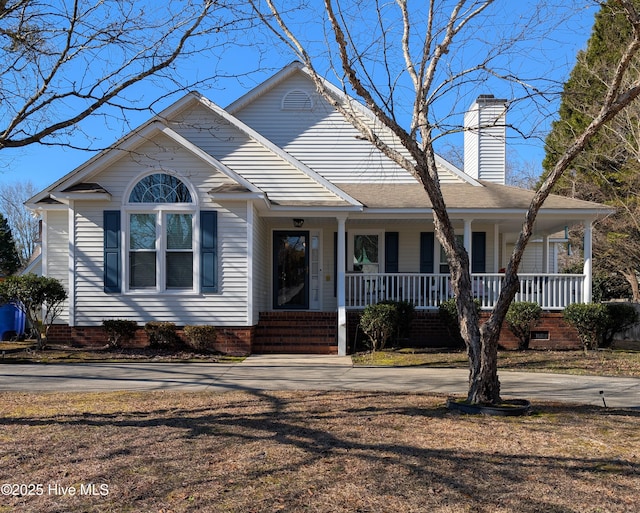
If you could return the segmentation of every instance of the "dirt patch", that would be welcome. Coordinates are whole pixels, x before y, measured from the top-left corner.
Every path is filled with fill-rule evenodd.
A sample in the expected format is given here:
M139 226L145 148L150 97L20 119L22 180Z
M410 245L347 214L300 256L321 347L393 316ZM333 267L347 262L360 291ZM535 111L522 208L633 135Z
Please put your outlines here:
M488 512L634 511L640 486L640 412L537 403L530 417L506 418L467 416L447 411L444 397L416 394L282 392L221 394L160 392L146 393L120 392L92 394L0 393L3 409L0 452L0 483L42 484L42 493L5 494L0 500L0 511L49 512L177 512L200 511L225 512ZM63 494L74 488L77 495Z

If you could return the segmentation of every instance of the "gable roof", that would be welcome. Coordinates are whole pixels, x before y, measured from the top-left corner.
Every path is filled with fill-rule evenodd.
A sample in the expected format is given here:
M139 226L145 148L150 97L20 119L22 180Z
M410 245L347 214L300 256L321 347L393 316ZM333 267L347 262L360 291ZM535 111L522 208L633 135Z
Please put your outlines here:
M26 204L32 208L46 204L51 199L89 199L88 193L93 193L95 198L96 189L84 181L108 167L141 144L160 133L172 139L189 152L228 177L249 192L268 198L268 191L263 190L206 152L165 124L167 121L195 105L201 105L222 119L305 176L312 187L326 191L333 200L327 201L327 194L322 194L323 198L317 204L361 208L359 202L275 145L251 128L197 92L191 92L151 119L119 140L108 149L104 150L45 189L28 200ZM74 197L68 196L72 190ZM66 194L59 194L62 189ZM103 194L109 193L102 189Z
M213 185L208 194L215 199L261 199L266 207L273 210L328 209L357 212L387 211L426 212L432 207L421 185L416 180L412 183L333 183L233 115L297 73L309 74L301 63L294 62L228 106L229 112L196 92L188 94L119 140L109 149L103 151L72 171L26 202L32 208L65 208L64 201L76 199L109 199L110 193L92 178L141 144L160 134L172 140L181 148L228 178L229 182ZM284 167L293 170L305 183L311 199L300 200L294 189L282 195L282 184L271 184L268 172L256 178L233 164L226 165L172 127L171 121L195 107L201 108L232 127L258 145ZM473 179L437 155L438 164L460 179L459 183L441 183L448 209L469 213L520 213L528 208L533 192ZM552 213L580 212L584 216L607 215L611 210L602 205L551 195L543 207L543 212ZM326 86L334 94L349 101L366 116L374 116L369 109L350 99L338 88L326 81Z
M227 106L225 110L236 117L244 109L275 88L297 74L302 74L313 83L310 71L304 64L298 61L294 61L266 80ZM391 130L384 126L380 126L379 121L371 110L347 94L328 80L322 79L323 85L331 95L341 102L347 103L369 122L376 125L376 130L391 140L396 142L396 146L412 160L402 146L397 137ZM441 157L436 154L436 162L441 172L448 173L458 181L476 186L481 186L478 181Z

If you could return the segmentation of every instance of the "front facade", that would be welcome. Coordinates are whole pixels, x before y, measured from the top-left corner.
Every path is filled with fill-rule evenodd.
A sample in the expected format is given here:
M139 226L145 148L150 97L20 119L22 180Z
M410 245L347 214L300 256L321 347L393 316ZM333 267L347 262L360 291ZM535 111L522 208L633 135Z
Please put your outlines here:
M294 328L297 341L280 350L298 352L315 351L305 337L325 338L318 351L347 353L348 312L361 310L369 303L385 299L411 300L418 310L432 311L451 294L446 259L434 235L433 216L426 193L415 179L373 147L318 95L304 68L295 62L224 110L194 92L31 199L27 204L43 216L41 271L62 281L70 296L58 332L81 341L95 340L105 319L130 319L142 324L152 320L173 322L180 326L200 324L215 325L224 340L235 341L249 352L259 346L260 329L283 313L286 325L296 318L305 329ZM474 288L484 308L490 309L499 292L500 280L532 192L504 186L504 101L481 95L466 118L470 136L465 142L467 175L444 160L439 160L441 186L457 231L471 255ZM520 299L539 301L546 310L561 310L567 303L590 300L590 228L593 220L607 212L601 205L551 196L537 219L536 240L524 261ZM585 272L580 275L557 275L554 235L577 221L586 225ZM367 122L375 123L363 107L357 107ZM347 101L337 89L334 95Z

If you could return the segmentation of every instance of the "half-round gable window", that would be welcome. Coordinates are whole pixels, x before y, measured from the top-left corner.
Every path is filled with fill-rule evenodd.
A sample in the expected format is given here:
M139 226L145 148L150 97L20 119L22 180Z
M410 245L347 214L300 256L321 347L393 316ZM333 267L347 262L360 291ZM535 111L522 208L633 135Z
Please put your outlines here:
M192 197L186 185L175 176L163 173L155 173L142 178L134 187L129 198L129 203L192 203Z
M282 110L310 111L313 107L313 102L311 96L306 91L300 90L292 90L285 94L282 101Z

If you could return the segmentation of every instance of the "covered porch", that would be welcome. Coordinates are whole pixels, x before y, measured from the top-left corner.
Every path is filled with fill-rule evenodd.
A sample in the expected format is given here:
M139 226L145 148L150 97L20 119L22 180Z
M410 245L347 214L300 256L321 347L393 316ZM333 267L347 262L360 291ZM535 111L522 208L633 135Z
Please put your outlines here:
M408 301L427 316L436 315L439 305L453 295L447 259L435 233L433 212L420 185L392 185L381 187L340 184L361 202L361 207L338 208L330 206L305 211L297 207L272 209L265 213L263 232L270 233L263 251L253 248L259 271L255 276L265 276L270 298L261 293L266 288L254 287L253 312L286 311L332 312L337 315L337 354L347 354L347 317L364 309L367 305L386 300ZM550 197L545 207L539 212L532 237L519 270L520 288L515 300L537 302L547 312L557 315L570 303L590 303L592 284L592 223L609 211L604 206L558 197ZM533 192L484 182L480 187L468 184L442 184L456 236L469 254L474 294L486 314L496 305L505 272ZM566 246L565 228L578 224L584 227L583 266L581 274L562 274L558 256ZM257 255L273 255L270 262Z
M349 220L338 219L338 229L336 239L336 293L338 320L338 355L347 353L347 313L364 309L368 305L387 300L411 302L418 311L435 313L442 302L454 296L445 256L433 233L421 232L420 251L414 253L414 258L419 255L419 272L406 272L393 261L393 256L407 251L402 237L397 237L393 231L378 236L377 260L369 262L371 254L377 254L373 248L365 257L358 253L357 240L358 225ZM545 312L560 312L572 303L587 303L591 301L592 279L592 218L572 219L569 224L581 223L584 227L583 272L579 274L560 274L556 250L566 243L554 234L564 231L564 219L546 217L537 224L537 233L529 250L529 259L518 274L520 286L514 301L537 302ZM456 221L456 230L470 257L472 289L483 311L488 312L494 308L502 288L505 267L511 255L519 226L517 219L490 220L461 219ZM425 255L433 256L433 261L425 261Z
M346 288L345 305L346 309L363 309L368 305L383 301L406 301L412 303L416 309L437 309L440 304L453 296L449 274L391 273L345 273ZM586 275L578 274L519 274L520 288L514 301L536 302L546 311L561 311L571 303L584 303L588 292L585 288L585 284L588 280ZM483 310L491 310L495 305L501 290L504 273L472 273L472 289Z

